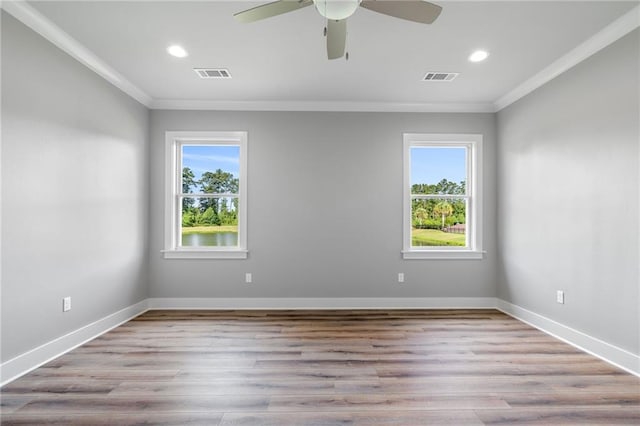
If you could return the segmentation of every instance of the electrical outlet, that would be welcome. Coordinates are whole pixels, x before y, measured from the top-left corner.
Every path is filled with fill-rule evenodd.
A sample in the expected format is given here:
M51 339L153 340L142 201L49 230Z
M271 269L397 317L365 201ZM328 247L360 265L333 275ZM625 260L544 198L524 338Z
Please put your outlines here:
M68 297L64 297L63 300L63 312L66 312L71 310L71 298L70 296Z
M246 273L245 276L245 282L247 283L251 283L252 281L252 273Z
M398 282L400 283L404 283L405 278L404 273L400 272L399 274L398 272Z
M562 304L564 304L564 291L560 290L557 290L556 299L557 303Z

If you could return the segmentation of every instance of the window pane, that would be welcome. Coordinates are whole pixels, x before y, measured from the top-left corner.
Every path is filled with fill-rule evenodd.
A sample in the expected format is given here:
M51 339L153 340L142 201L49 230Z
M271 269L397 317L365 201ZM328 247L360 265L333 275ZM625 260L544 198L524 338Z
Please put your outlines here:
M411 246L466 246L466 200L462 199L435 199L411 199L412 204L411 209L412 213Z
M465 194L467 177L466 176L466 147L412 147L410 152L411 156L411 194Z
M238 246L238 199L229 197L219 198L198 198L186 197L181 200L181 245L185 247Z
M182 145L182 193L232 193L237 194L239 189L239 169L240 147L223 145Z

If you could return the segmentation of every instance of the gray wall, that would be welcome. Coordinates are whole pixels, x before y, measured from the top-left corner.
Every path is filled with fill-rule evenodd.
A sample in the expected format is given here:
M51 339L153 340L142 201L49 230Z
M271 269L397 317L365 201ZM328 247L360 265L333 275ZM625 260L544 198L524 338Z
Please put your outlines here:
M150 297L495 297L495 114L412 114L378 113L155 111L151 111ZM163 248L164 156L164 133L168 130L248 130L248 247L250 252L248 260L164 260L159 252ZM484 135L484 185L485 189L484 222L485 247L489 252L484 260L402 260L402 132L479 133ZM402 286L397 283L397 272L406 272L406 281ZM244 284L244 272L253 272L253 284Z
M639 117L639 34L636 30L498 114L499 144L498 177L498 242L501 252L499 267L499 297L635 353L640 353L639 280ZM566 305L555 303L556 289L566 290Z
M3 12L2 17L2 301L2 362L15 356L146 298L147 289L148 143L148 111L88 69ZM72 311L62 313L63 296L72 296Z
M9 16L2 13L2 362L148 297L491 297L499 297L639 354L639 229L638 30L506 109L497 114L450 114L158 111L150 112ZM245 260L164 260L161 255L164 227L164 132L168 130L245 130L249 132L249 258ZM402 260L402 132L475 133L484 134L484 261ZM61 297L73 296L73 310L61 313ZM555 304L555 290L566 290L566 305ZM254 283L244 284L244 272L253 272ZM406 273L406 283L398 285L396 272Z

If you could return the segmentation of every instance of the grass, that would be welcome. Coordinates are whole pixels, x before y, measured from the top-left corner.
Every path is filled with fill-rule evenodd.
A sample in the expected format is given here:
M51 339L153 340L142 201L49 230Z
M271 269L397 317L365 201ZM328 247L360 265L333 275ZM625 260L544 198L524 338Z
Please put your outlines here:
M206 226L184 227L182 229L182 234L196 234L194 233L203 234L208 234L223 233L223 232L227 233L231 232L234 233L238 233L237 225L229 225L217 226L214 225L210 226Z
M412 229L412 245L417 246L464 246L466 242L464 234L445 233L443 231L431 229ZM223 226L206 226L184 227L182 229L183 235L188 234L211 234L227 232L238 233L237 225L225 225Z
M447 233L439 230L431 229L412 229L411 238L412 236L412 245L417 246L465 246L466 242L465 234Z

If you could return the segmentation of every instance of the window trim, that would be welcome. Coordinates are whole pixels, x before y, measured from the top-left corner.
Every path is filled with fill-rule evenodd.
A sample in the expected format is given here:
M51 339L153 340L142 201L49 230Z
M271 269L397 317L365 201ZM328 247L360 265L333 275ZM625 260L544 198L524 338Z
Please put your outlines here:
M247 244L247 131L232 131L228 132L214 131L166 131L165 137L165 227L163 255L165 259L246 259L248 255ZM241 207L238 213L238 246L230 248L226 247L199 247L195 248L181 247L177 243L181 225L181 219L177 208L181 185L181 171L178 163L181 157L180 147L184 144L201 145L215 144L224 145L238 145L240 149L238 201Z
M439 134L403 133L403 248L402 253L403 259L482 259L484 252L482 248L482 223L483 200L482 191L482 146L483 136L479 134ZM463 248L451 247L425 247L417 248L411 246L411 148L417 146L465 146L468 150L466 163L467 173L467 179L466 186L468 191L467 216L467 224L468 228L467 237L468 246Z

